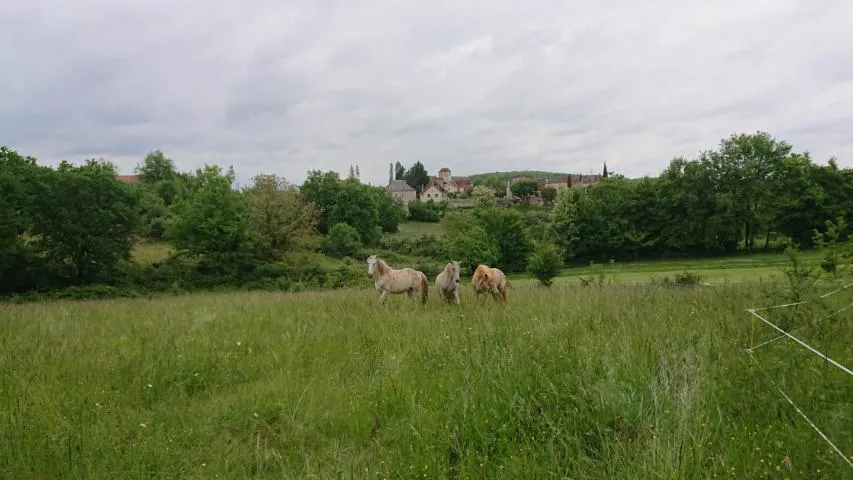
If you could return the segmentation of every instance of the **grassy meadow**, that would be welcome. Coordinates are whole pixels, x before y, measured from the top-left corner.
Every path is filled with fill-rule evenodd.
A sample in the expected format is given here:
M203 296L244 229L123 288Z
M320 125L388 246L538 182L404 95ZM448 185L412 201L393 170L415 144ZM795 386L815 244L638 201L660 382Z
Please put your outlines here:
M776 384L848 455L853 455L853 384L850 377L789 341L775 341L749 354L743 349L776 336L744 309L787 301L784 286L772 280L677 288L619 282L589 289L563 279L548 290L525 281L512 282L508 305L476 305L469 284L463 284L462 306L440 305L432 290L427 306L410 307L405 296L392 296L384 309L371 289L294 293L267 292L203 294L147 299L1 305L0 358L4 374L0 387L0 478L407 478L843 478L852 471L776 391ZM846 366L853 365L852 309L823 321L814 321L853 302L853 288L810 307L768 312L768 318L798 330L811 343Z
M442 235L443 232L440 223L407 221L400 224L398 232L386 235L392 238L401 238L413 240L417 239L425 235L433 235L437 237Z

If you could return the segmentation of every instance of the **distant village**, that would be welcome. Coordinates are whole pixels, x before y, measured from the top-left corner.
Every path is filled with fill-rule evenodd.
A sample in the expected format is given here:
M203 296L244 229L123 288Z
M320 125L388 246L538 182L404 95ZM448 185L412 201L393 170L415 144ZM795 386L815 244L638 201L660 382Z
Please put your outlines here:
M597 174L583 175L565 175L547 179L536 179L525 176L517 176L508 180L502 188L493 188L483 185L475 186L470 178L465 176L453 176L450 168L444 167L438 170L438 175L429 177L429 181L424 187L420 199L425 202L432 201L438 203L447 201L455 206L474 206L474 197L490 196L498 207L522 201L531 205L543 205L546 201L541 192L549 188L559 191L570 188L584 188L601 182L602 175ZM393 178L393 163L387 189L398 200L407 203L418 199L417 191L404 180ZM512 186L524 181L535 182L536 188L531 197L522 199L513 194ZM138 174L118 174L117 180L128 183L136 183L140 180ZM358 176L352 172L350 176Z
M526 181L535 181L536 189L534 196L525 200L532 205L545 203L541 192L550 187L557 191L572 188L581 188L596 184L601 181L601 175L566 175L553 178L536 180L526 176L518 176L506 181L504 189L494 189L483 186L474 186L472 181L468 177L462 176L453 176L450 168L444 167L439 170L437 176L431 176L421 195L421 200L440 202L447 201L458 206L473 205L474 201L472 197L476 195L490 195L497 204L506 204L522 200L512 194L512 186L518 183ZM404 180L390 177L387 189L397 199L406 203L417 200L417 191Z

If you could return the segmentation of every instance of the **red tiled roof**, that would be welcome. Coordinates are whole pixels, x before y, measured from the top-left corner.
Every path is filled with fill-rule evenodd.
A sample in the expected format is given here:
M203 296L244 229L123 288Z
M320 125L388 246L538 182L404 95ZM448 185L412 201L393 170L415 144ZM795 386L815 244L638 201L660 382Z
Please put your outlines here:
M117 175L116 179L123 182L132 183L136 183L140 180L139 179L138 175Z
M453 180L459 188L465 188L469 187L473 184L472 183L470 179L466 177L453 177Z

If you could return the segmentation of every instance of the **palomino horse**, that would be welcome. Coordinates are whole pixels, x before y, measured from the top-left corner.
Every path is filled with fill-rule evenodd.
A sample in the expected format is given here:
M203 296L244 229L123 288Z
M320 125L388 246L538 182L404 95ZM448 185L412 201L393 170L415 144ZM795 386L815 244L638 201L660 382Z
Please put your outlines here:
M449 261L442 271L436 277L435 283L439 299L448 302L455 300L456 305L460 304L460 298L459 294L460 286L460 271L461 269L459 261Z
M483 264L479 264L475 270L472 279L472 285L479 301L481 294L490 293L497 302L500 297L505 303L507 300L507 280L505 275L499 268L491 268Z
M429 286L427 276L422 272L411 268L393 269L389 266L380 258L375 255L370 255L367 260L368 268L368 275L375 278L374 284L376 289L380 294L379 298L380 304L384 304L388 293L395 294L407 293L411 304L413 302L413 293L417 291L421 294L422 304L427 302Z

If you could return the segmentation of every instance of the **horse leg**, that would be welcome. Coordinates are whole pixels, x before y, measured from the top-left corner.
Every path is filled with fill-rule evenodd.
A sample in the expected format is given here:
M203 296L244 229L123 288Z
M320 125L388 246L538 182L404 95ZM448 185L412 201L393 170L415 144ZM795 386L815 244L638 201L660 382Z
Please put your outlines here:
M500 290L500 289L497 285L493 285L490 289L490 291L491 295L496 302L499 301L500 295L501 295Z
M388 292L386 290L382 290L379 297L379 301L380 305L384 305L385 303Z
M460 303L460 297L459 290L457 287L454 291L454 296L456 304L459 305Z

